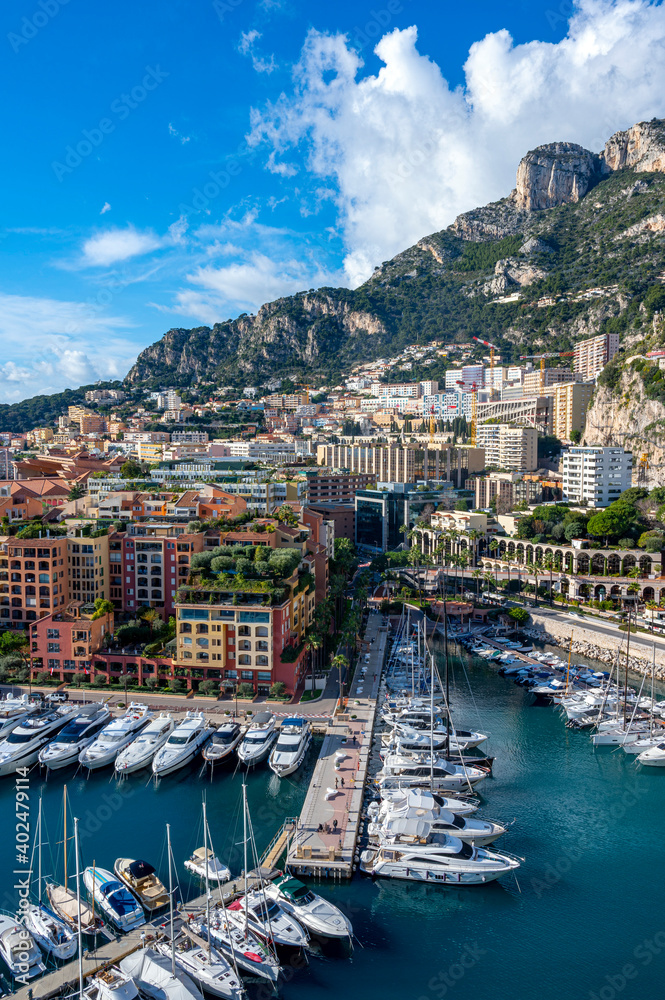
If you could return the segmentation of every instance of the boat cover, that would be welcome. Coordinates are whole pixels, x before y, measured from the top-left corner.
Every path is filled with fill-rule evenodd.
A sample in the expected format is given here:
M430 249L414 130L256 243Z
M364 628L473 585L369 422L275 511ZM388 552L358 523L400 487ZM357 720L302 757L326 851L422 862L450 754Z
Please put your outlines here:
M120 962L120 968L127 975L131 976L141 991L154 1000L203 1000L203 995L190 977L179 968L175 977L171 971L171 960L149 948L132 953Z

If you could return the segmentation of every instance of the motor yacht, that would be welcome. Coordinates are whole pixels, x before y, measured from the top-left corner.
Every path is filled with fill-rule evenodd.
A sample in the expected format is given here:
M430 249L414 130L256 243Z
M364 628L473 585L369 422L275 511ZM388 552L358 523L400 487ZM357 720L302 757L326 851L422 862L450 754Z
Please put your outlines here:
M15 697L8 695L0 701L0 742L27 717L37 711L38 707L37 703L29 700L28 695L23 695L20 697Z
M275 716L269 712L258 713L247 730L237 749L237 754L240 761L247 766L252 766L266 759L278 735L278 731L276 727Z
M74 931L69 927L48 908L42 904L30 904L23 914L22 921L30 932L42 951L61 961L65 961L73 957L77 950L77 940Z
M26 926L17 923L14 917L0 914L0 956L14 979L28 980L40 975L45 972L45 968L40 951L32 935Z
M210 765L230 761L234 751L242 739L245 729L237 722L226 722L219 726L203 749L202 757Z
M88 746L108 723L110 718L110 711L106 705L101 705L90 713L76 715L57 735L53 740L43 747L39 754L39 762L48 770L58 770L77 763L82 750Z
M38 760L40 750L46 745L54 734L65 726L80 709L63 706L57 709L47 708L28 715L17 727L12 730L0 744L0 776L12 774L19 768L29 767Z
M646 766L661 767L665 767L665 742L661 742L654 746L641 752L637 758L638 762Z
M111 966L102 969L89 979L82 995L87 1000L137 1000L139 993L132 977L122 972L118 967Z
M352 924L339 908L314 892L302 882L285 874L264 885L265 898L274 900L288 914L294 917L300 925L312 934L321 937L342 940L353 936Z
M272 942L278 946L300 949L306 947L309 941L309 935L300 923L275 900L266 896L263 890L252 890L226 907L229 918L237 927L244 927L246 922L250 930L265 942Z
M203 712L187 712L186 716L176 727L163 745L154 756L152 766L153 775L160 777L170 774L180 769L192 761L197 755L203 746L210 738L214 730L210 723L205 719Z
M195 850L192 854L184 863L184 867L194 875L203 880L207 878L209 882L219 883L229 881L231 874L230 869L217 858L210 849L201 848Z
M473 814L479 807L478 801L469 797L462 796L453 798L439 795L425 789L408 789L386 790L380 802L371 802L368 807L368 815L375 819L380 816L384 818L387 813L396 811L400 809L417 809L432 810L436 808L447 809L460 816Z
M145 923L145 917L143 908L135 897L124 884L119 881L115 874L102 868L88 867L83 871L83 883L94 907L99 911L119 930L125 933Z
M400 754L386 756L382 770L378 772L377 779L388 778L395 778L404 783L412 782L418 784L431 778L436 789L459 790L473 786L486 778L490 770L469 765L457 765L436 757L431 765L428 758L422 756L417 759Z
M455 837L476 847L483 847L494 842L506 832L506 828L500 824L458 815L448 810L438 808L430 811L409 809L387 813L383 821L369 824L368 832L372 840L382 842L390 839L408 829L412 820L417 819L427 824L431 833Z
M648 723L634 723L624 729L621 725L613 729L604 729L597 732L592 735L591 739L594 746L609 745L622 745L634 742L645 737L649 731Z
M661 744L665 738L665 733L660 725L658 731L637 740L631 743L625 743L622 747L624 753L635 756L640 754Z
M149 766L158 750L162 747L175 728L175 723L170 714L161 713L157 718L153 718L134 740L127 745L116 757L114 767L116 774L122 776L130 774Z
M151 913L169 904L169 896L163 884L157 876L155 868L146 861L140 859L118 858L114 864L114 873L120 881L124 883L139 900L143 906Z
M91 771L100 769L113 764L119 753L134 740L139 733L148 725L152 718L152 714L146 705L132 702L122 717L113 719L99 734L95 740L82 750L79 756L79 761L81 765Z
M472 846L455 837L431 833L426 822L411 819L399 835L383 842L377 847L364 850L361 854L360 869L369 875L443 884L464 885L479 884L492 881L519 867L519 862L507 855Z
M286 718L281 725L277 741L272 750L269 759L269 767L279 777L284 777L293 773L302 765L312 740L312 732L310 723L305 718Z

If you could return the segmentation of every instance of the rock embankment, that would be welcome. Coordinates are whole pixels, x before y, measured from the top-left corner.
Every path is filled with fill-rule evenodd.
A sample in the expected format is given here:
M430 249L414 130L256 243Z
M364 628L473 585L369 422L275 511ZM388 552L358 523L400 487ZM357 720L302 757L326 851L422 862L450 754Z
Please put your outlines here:
M532 626L523 630L527 635L568 650L572 632L573 640L571 649L573 655L580 655L612 666L616 661L617 649L620 649L620 661L622 668L625 664L625 647L626 633L617 631L617 637L603 635L594 630L592 625L584 626L581 621L571 625L553 620L548 616L540 615L535 611L531 611ZM652 658L646 651L633 652L636 647L632 646L628 669L640 674L651 674ZM657 647L655 676L660 680L665 680L665 652Z

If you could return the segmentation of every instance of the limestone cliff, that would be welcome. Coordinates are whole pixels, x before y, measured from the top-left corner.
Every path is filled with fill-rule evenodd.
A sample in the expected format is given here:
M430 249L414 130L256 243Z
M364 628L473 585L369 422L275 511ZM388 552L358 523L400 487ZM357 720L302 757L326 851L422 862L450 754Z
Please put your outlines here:
M603 172L611 172L629 167L638 172L665 172L665 124L662 120L654 119L648 122L637 123L628 130L615 133L606 143L603 154Z
M600 157L576 144L567 142L558 142L538 147L523 158L518 169L514 201L518 210L530 212L544 210L572 202L578 202L595 182L600 172Z
M649 483L660 486L662 478L660 470L665 464L665 405L659 401L647 397L642 377L627 364L621 373L619 382L613 389L603 384L597 387L587 417L583 443L593 445L623 447L637 455L647 454L650 467Z

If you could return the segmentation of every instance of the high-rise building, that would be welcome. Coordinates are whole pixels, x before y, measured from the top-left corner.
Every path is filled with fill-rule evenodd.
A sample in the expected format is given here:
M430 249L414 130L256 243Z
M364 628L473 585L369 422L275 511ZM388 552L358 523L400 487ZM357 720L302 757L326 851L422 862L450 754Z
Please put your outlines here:
M574 370L576 377L583 381L595 380L607 363L612 359L619 349L619 333L606 333L580 342L575 345Z
M528 471L538 468L537 447L538 431L532 427L520 427L503 424L480 424L476 431L477 444L485 449L486 467L495 466L503 469L519 471Z
M553 431L554 435L562 441L570 441L572 432L576 431L583 432L586 420L586 414L590 404L594 389L593 382L570 382L553 387L554 404Z
M558 384L573 381L573 373L569 368L552 367L546 368L541 372L540 368L525 373L522 384L523 396L536 395L540 395L544 394L545 390Z
M619 497L622 492L631 487L632 473L632 453L616 447L592 447L573 447L566 450L563 456L563 487L564 499L594 507L607 507Z
M378 482L414 483L419 480L452 481L459 489L464 483L468 475L482 470L485 465L485 457L483 449L479 447L454 446L450 444L440 445L430 448L426 445L318 445L317 450L317 463L329 468L347 470L352 473L372 473Z

